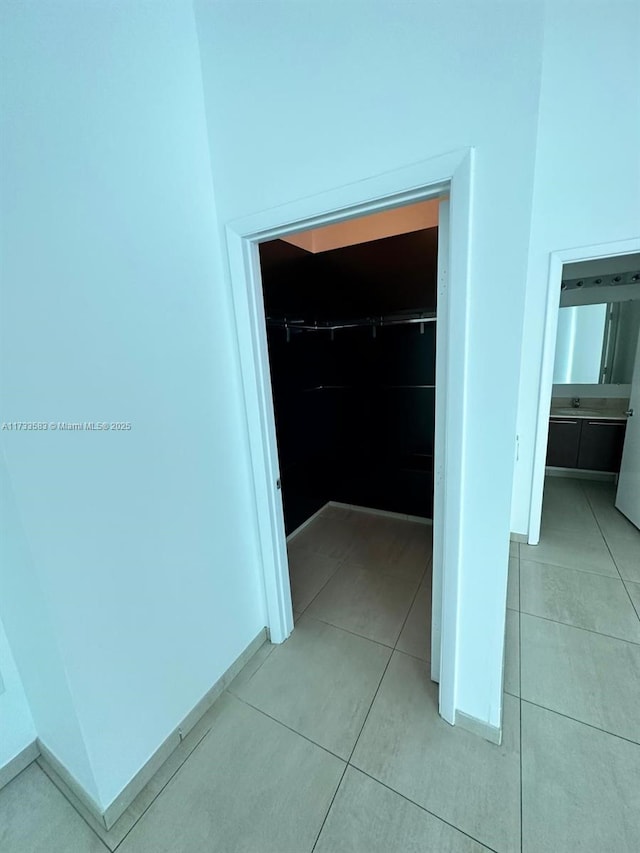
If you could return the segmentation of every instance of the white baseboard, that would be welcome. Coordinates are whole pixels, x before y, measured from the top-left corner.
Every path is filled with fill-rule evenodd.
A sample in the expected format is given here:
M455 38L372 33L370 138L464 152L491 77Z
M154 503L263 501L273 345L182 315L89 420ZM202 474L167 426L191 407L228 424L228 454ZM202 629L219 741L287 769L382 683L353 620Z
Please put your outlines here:
M545 475L548 476L575 479L588 480L592 480L604 482L617 482L618 474L613 472L591 471L593 470L547 466L545 469Z
M87 793L68 770L42 742L38 741L40 752L38 764L71 803L105 841L105 833L111 831L109 841L112 835L124 836L180 766L188 757L192 750L183 750L176 767L175 756L184 741L232 680L267 640L267 629L263 628L241 654L159 747L118 796L106 809L102 809ZM146 805L134 809L132 814L126 814L138 799ZM158 784L157 776L167 776L167 770L171 770L165 782ZM121 821L124 825L124 833L115 825Z
M286 536L286 542L288 543L296 537L300 533L316 518L321 514L326 507L330 505L330 501L321 507L300 525L296 529Z
M406 514L362 506L333 501L329 501L327 505L338 508L348 509L353 511L394 518L403 520L407 520L431 526L433 525L433 520L425 517Z
M455 716L455 725L496 745L501 745L502 739L502 728L494 726L460 711L456 711Z
M40 751L36 740L25 747L14 757L10 761L0 768L0 790L10 782L29 765L38 758Z
M341 508L359 512L407 520L423 524L432 526L434 520L423 517L372 508L344 503L330 500L321 507L293 531L285 537L288 544L328 507Z
M65 766L39 737L37 741L39 751L38 764L55 784L67 795L67 791L58 784L58 779L65 785L72 797L67 797L75 806L75 801L79 801L85 809L93 815L107 828L104 819L104 814L99 803L94 799L68 770Z

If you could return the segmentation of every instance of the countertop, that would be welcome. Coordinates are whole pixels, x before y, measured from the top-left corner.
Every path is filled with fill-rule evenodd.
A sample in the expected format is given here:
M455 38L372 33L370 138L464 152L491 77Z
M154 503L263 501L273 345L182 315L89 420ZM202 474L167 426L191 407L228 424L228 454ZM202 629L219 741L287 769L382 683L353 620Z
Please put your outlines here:
M550 418L578 419L601 420L627 420L627 416L624 409L617 410L610 408L597 409L593 408L551 407L550 414Z

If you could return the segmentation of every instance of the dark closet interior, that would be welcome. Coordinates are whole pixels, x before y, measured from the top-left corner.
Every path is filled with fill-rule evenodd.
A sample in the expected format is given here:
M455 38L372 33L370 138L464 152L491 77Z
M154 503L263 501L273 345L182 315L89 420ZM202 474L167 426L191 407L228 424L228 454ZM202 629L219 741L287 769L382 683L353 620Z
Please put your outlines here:
M433 445L435 414L437 227L314 254L279 240L261 244L260 254L286 530L289 534L329 500L431 518L433 502Z

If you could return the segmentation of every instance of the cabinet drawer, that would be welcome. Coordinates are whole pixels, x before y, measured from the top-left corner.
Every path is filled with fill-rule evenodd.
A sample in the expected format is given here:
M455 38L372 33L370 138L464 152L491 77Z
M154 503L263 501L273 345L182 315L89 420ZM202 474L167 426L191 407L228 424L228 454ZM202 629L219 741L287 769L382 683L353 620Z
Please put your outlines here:
M576 468L578 464L578 455L582 422L577 419L553 419L549 420L549 432L546 465L557 467Z
M596 420L584 420L582 426L577 467L583 469L611 472L619 472L624 443L626 425L626 421Z

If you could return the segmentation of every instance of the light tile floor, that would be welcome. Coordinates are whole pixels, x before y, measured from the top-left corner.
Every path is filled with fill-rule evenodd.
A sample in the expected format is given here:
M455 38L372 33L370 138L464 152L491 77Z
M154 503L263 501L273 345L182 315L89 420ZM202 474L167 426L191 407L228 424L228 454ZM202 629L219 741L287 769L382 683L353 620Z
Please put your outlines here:
M477 851L598 851L640 851L640 534L614 509L611 485L549 478L546 485L541 546L535 548L511 543L506 625L503 742L499 747L445 723L437 714L437 687L429 680L431 593L431 529L418 523L329 507L289 544L296 631L283 646L264 645L202 721L188 757L137 819L98 837L34 763L0 793L0 849L5 853L162 853L409 853Z

